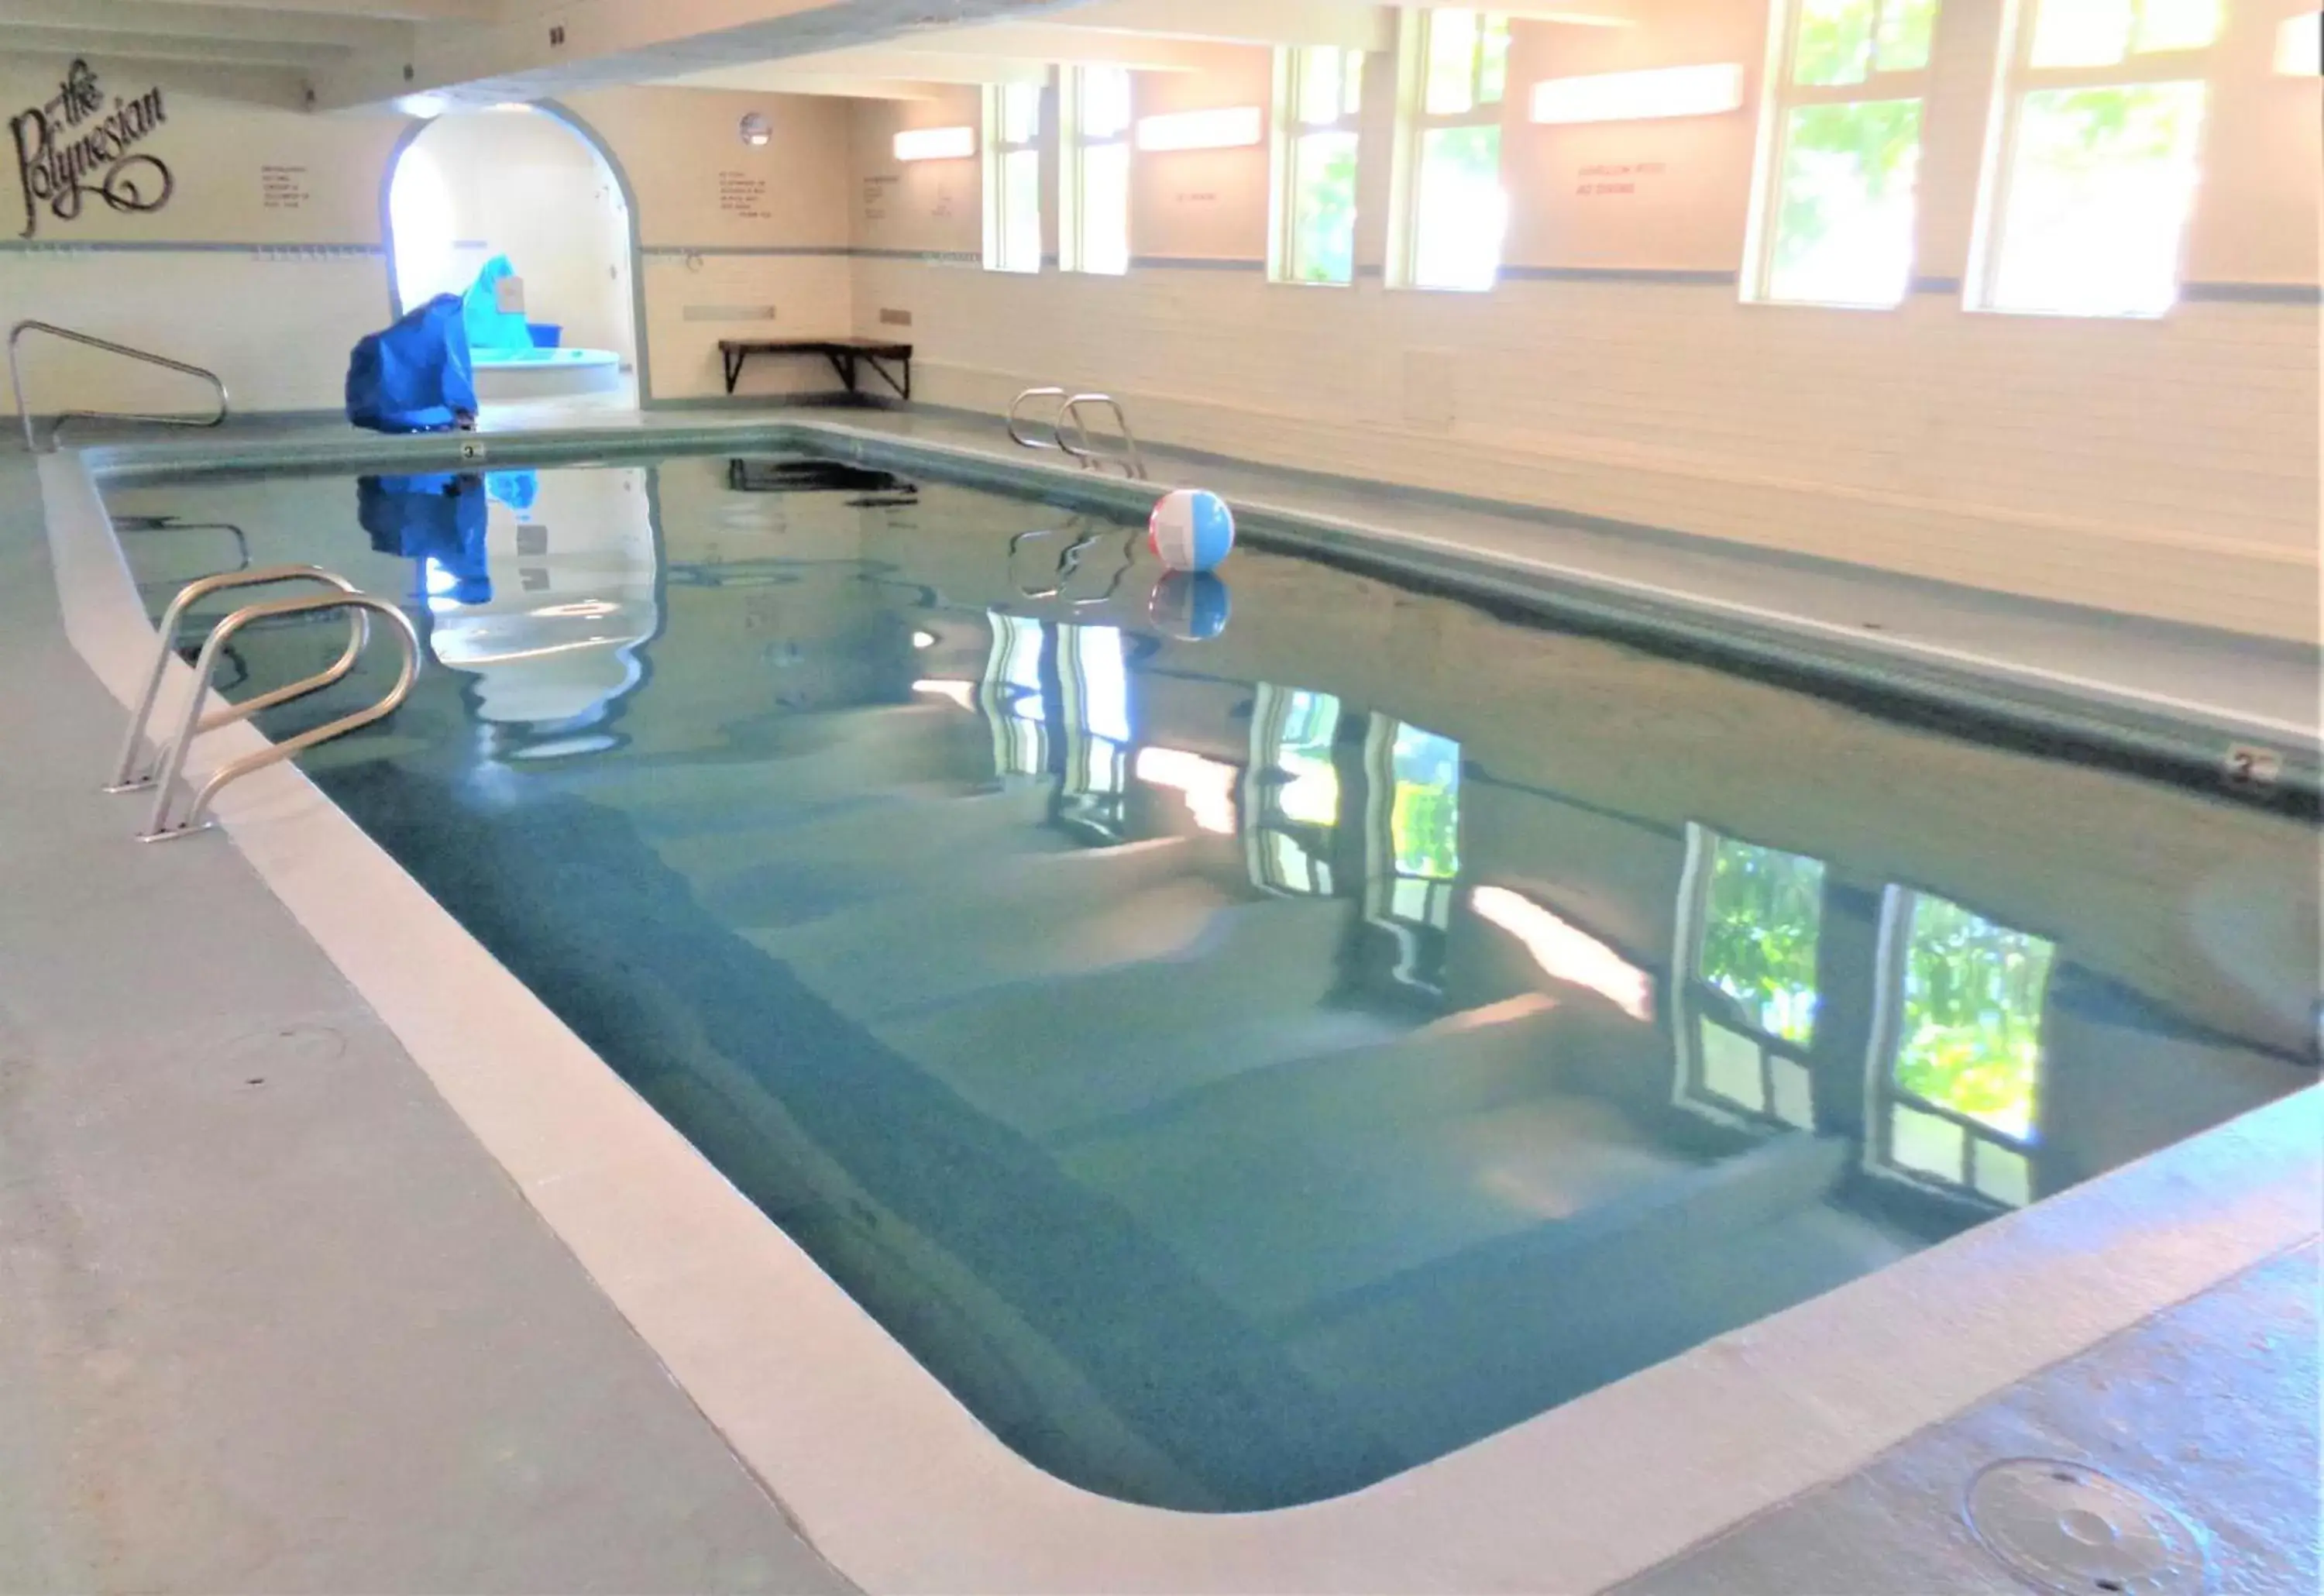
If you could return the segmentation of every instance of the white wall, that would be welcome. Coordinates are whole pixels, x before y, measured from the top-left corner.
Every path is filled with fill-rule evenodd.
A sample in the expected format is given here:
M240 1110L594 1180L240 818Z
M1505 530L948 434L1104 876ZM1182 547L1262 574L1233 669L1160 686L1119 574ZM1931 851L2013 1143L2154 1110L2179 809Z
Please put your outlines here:
M411 122L392 114L311 115L226 96L244 87L202 70L115 62L91 56L106 93L137 94L161 74L167 120L139 145L169 163L176 189L160 210L122 214L93 201L69 223L43 217L32 239L10 238L23 213L13 160L0 169L0 317L44 318L214 367L226 377L238 411L336 410L341 405L346 351L391 318L382 210L390 157ZM848 105L839 99L624 88L575 97L567 108L602 140L638 197L650 399L665 401L719 394L718 337L757 333L843 334L853 323L847 240ZM190 380L34 339L25 344L27 388L33 408L200 409L207 395ZM0 60L0 106L14 110L53 97L69 56ZM745 392L828 387L828 373L803 361L753 364ZM545 293L566 299L552 261L525 263L535 319L551 319ZM751 110L769 117L775 136L761 149L742 144L738 123ZM494 115L464 121L527 124L535 118ZM457 135L450 125L425 134L431 141Z
M1100 386L1127 401L1142 436L1227 454L1560 507L2021 593L2285 637L2317 636L2318 86L2268 70L2273 22L2300 0L2253 0L2221 46L2204 186L2187 244L2189 300L2155 322L1997 316L1961 308L1984 127L2001 26L1999 0L1950 0L1940 27L1923 172L1916 294L1894 311L1846 311L1743 304L1738 296L1757 123L1754 111L1680 121L1548 129L1522 121L1526 86L1545 76L1722 60L1748 64L1755 106L1767 24L1763 6L1720 0L1641 0L1642 26L1626 30L1518 24L1503 155L1513 212L1502 284L1488 295L1389 291L1380 285L1388 97L1371 78L1359 283L1332 290L1266 281L1267 151L1139 156L1132 254L1155 263L1120 279L991 274L948 261L868 254L855 264L858 328L880 333L882 309L909 313L925 398L993 411L1035 383ZM964 120L960 108L862 104L856 108L858 174L890 194L886 218L857 221L857 242L954 256L980 246L976 161L895 165L888 137L903 120ZM1140 111L1264 100L1266 52L1249 50L1240 69L1140 79ZM1580 196L1582 166L1660 162L1630 196Z

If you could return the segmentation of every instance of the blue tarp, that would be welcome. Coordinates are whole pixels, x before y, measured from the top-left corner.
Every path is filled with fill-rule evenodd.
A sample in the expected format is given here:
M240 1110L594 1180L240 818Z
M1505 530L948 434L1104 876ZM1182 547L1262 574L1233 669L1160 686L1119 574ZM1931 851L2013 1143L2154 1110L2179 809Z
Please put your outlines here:
M420 592L436 597L440 582L429 580L429 567L450 580L448 596L464 605L489 603L493 594L486 561L487 497L483 479L473 474L437 473L392 475L364 475L358 479L358 518L375 550L423 562Z
M463 322L461 300L447 293L409 312L388 329L362 338L351 355L345 389L348 420L356 426L391 433L445 430L477 411L469 346Z
M498 254L486 262L463 298L464 318L470 346L475 350L529 350L534 346L529 325L522 311L503 311L498 308L498 281L516 275L506 255Z

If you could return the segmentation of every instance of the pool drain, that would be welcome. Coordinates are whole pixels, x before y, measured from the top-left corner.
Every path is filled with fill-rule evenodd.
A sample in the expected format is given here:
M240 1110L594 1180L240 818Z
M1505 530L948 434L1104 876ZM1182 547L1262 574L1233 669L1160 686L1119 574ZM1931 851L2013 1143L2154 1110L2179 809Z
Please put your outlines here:
M1993 1462L1972 1478L1965 1499L1965 1517L1983 1545L2015 1573L2041 1590L2086 1596L2200 1596L2209 1583L2201 1537L2189 1522L2171 1508L2092 1468L2062 1460L2020 1458Z

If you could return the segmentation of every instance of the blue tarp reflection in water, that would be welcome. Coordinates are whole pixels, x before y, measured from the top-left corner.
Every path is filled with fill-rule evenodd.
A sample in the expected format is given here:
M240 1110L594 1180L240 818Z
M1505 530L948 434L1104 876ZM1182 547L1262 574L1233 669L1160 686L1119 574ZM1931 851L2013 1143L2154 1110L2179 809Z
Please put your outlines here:
M486 561L487 497L483 478L472 474L437 473L394 475L365 475L358 479L358 517L375 550L429 563L452 579L448 596L464 605L490 603L492 589ZM419 586L424 594L429 589L423 569Z
M469 343L463 321L461 300L447 293L408 313L386 330L362 338L351 354L345 391L347 416L353 425L389 433L445 430L477 411Z

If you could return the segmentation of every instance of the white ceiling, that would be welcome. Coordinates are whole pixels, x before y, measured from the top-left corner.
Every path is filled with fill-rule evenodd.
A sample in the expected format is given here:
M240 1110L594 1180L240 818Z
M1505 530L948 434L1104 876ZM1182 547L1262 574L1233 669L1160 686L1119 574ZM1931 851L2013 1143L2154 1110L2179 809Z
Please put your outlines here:
M1378 49L1389 41L1393 11L1359 0L0 0L0 56L169 63L179 77L214 78L224 93L262 88L263 97L333 107L381 103L426 91L464 104L522 99L581 88L634 82L891 97L926 93L927 84L999 82L1039 78L1051 63L1103 61L1151 70L1191 70L1207 43L1333 44ZM1505 0L1510 14L1583 23L1621 25L1637 0Z

